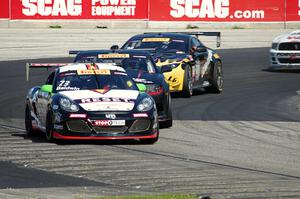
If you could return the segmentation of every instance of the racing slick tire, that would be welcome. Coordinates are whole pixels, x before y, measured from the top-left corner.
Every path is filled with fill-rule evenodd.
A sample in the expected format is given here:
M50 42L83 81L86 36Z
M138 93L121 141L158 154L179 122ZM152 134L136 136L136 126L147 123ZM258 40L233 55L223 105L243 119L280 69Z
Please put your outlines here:
M221 93L223 91L224 87L224 80L223 76L222 63L219 61L217 61L214 66L213 68L212 75L211 86L207 88L207 92L208 91L212 93Z
M161 124L162 128L168 128L172 127L173 123L172 114L172 108L171 97L169 94L168 103L168 111L167 115L169 117L167 117L168 119Z
M27 105L26 104L25 115L25 126L26 132L28 136L34 136L38 134L38 132L37 131L33 129L32 124L32 119L29 106Z
M53 120L53 115L51 111L48 111L46 119L46 132L45 136L47 141L49 142L53 142L54 141L53 134L53 125L54 127Z
M188 98L192 96L193 92L193 88L192 73L191 68L188 64L185 68L184 74L183 87L182 94L183 96Z

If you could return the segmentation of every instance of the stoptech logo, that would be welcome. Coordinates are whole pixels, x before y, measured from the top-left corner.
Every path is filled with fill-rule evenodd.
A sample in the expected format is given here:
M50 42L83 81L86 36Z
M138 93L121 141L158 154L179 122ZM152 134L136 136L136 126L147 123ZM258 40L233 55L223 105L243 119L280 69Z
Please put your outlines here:
M22 0L22 4L23 8L22 9L22 13L27 16L34 16L38 14L38 15L45 16L80 16L82 13L82 0Z
M170 15L175 18L180 18L184 17L193 18L220 18L241 19L260 19L264 18L264 10L243 10L245 11L237 10L231 13L230 10L230 0L170 0L170 6L171 8Z

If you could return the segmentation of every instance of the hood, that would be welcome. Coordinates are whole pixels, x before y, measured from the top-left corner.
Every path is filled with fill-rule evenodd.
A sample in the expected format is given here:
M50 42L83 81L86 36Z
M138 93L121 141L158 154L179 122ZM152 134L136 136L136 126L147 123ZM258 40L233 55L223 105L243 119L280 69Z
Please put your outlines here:
M183 60L188 59L188 55L186 53L182 52L178 52L174 51L175 52L168 51L166 52L160 52L156 53L153 57L158 67L159 66L160 66L172 64L181 63Z
M281 35L277 37L273 40L273 43L281 43L296 42L300 42L300 31L293 31L293 32Z
M64 91L59 93L67 97L75 102L83 108L84 110L89 111L132 111L135 105L135 102L139 95L139 91L133 90L120 90L114 89L112 90L91 90L69 91Z

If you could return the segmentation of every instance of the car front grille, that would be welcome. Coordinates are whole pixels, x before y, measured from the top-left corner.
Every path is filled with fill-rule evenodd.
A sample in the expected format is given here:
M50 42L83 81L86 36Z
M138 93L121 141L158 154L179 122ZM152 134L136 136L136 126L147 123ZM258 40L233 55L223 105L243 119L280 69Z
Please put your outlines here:
M80 133L87 133L91 132L91 129L84 120L69 120L71 121L67 121L66 123L68 130L73 132Z
M293 59L287 58L279 58L278 61L283 64L299 64L300 62L300 58Z
M151 123L149 119L138 119L134 121L129 130L129 133L132 133L146 131L150 129L150 127Z
M143 132L149 130L151 126L151 120L147 119L137 119L130 122L129 122L124 126L89 126L86 121L82 120L70 120L66 122L67 129L72 132L77 133L92 133L94 132L98 134L117 134L136 133Z
M102 134L100 133L107 134L115 134L119 133L122 134L126 132L128 128L127 126L115 127L99 127L97 126L92 128L95 130L96 133Z
M279 46L279 50L292 51L298 51L296 50L300 51L300 43L298 42L292 42L288 43L281 43Z

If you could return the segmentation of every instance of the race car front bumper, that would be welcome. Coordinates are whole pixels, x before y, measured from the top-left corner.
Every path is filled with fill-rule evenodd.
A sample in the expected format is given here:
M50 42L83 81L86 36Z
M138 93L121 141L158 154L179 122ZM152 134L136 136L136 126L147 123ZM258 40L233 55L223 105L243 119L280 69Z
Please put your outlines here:
M171 72L168 72L164 73L165 80L166 80L169 85L170 92L179 92L183 90L184 74L185 72L180 63L176 68L173 68Z
M112 113L95 113L93 114L86 114L85 118L79 118L70 117L64 120L54 124L54 130L53 137L57 139L65 139L70 140L74 139L89 140L112 140L137 139L145 139L156 138L158 134L158 118L154 114L150 116L150 113L139 113L135 114L129 113L118 113L120 114ZM107 119L106 115L114 115L114 119ZM85 114L74 114L80 116Z
M270 63L271 65L269 69L276 70L291 70L300 69L300 51L282 51L271 49L270 52Z

